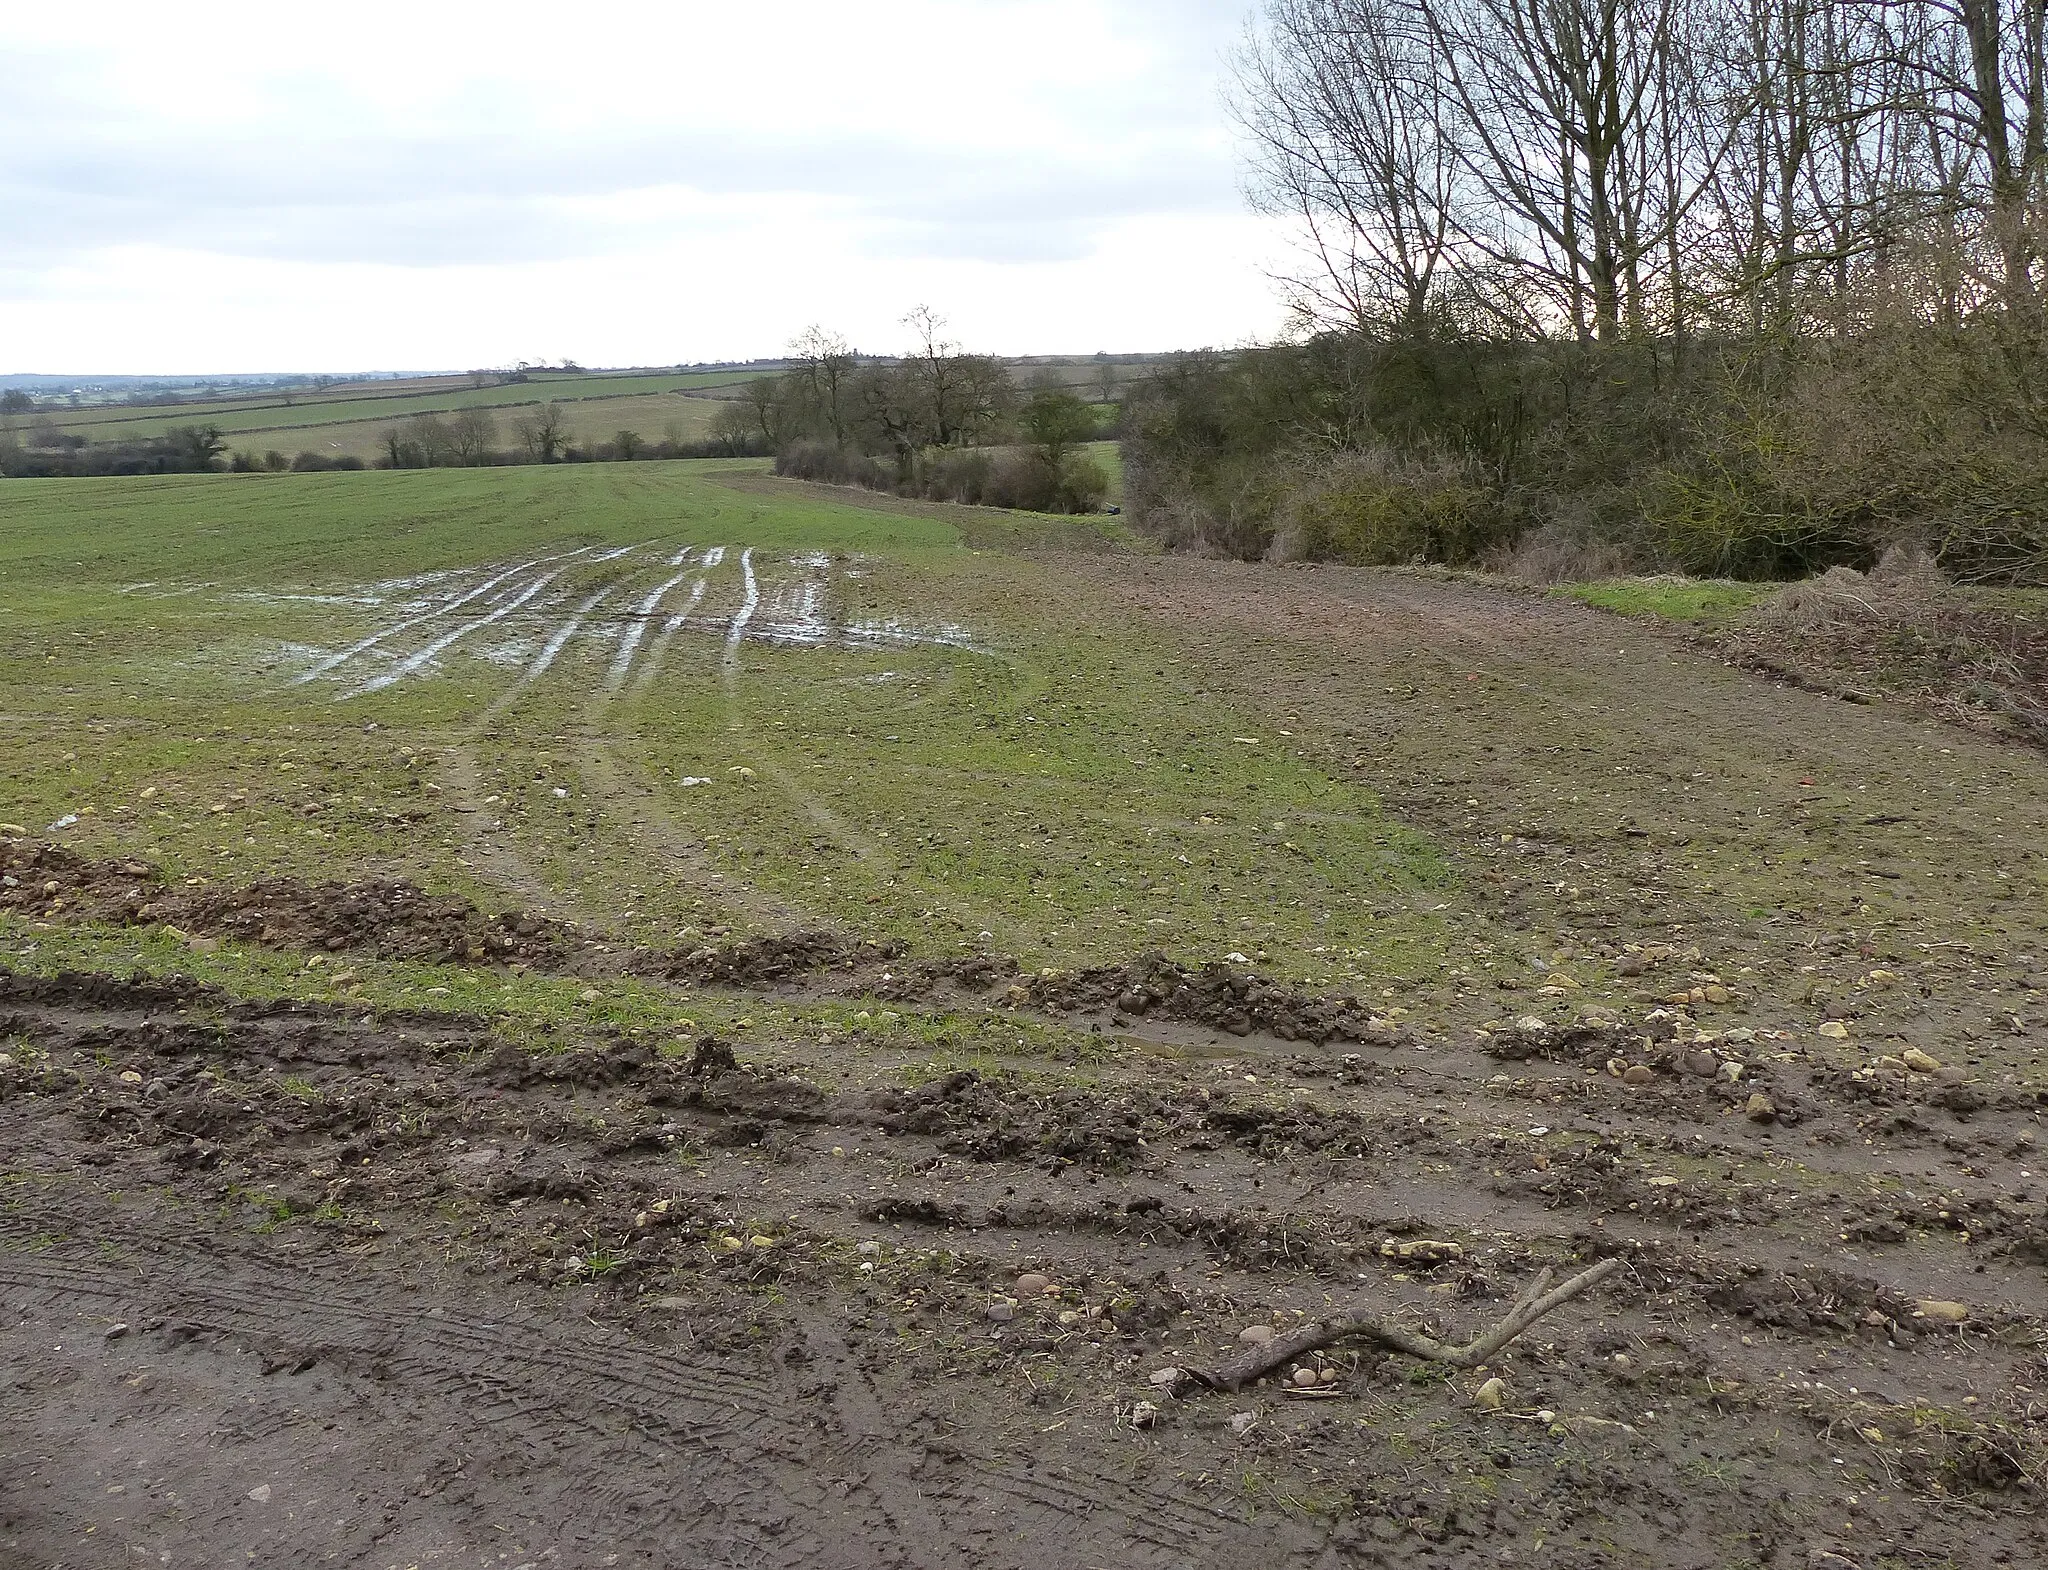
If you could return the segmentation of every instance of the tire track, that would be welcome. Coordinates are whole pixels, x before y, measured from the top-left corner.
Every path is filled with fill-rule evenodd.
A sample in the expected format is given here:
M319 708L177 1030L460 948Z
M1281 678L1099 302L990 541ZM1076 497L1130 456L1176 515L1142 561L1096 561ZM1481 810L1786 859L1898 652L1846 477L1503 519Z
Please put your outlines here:
M291 681L292 686L305 685L375 647L390 638L440 618L474 601L510 579L551 561L566 560L583 553L587 547L556 556L546 556L507 570L434 609L391 626L334 655L327 657Z
M1309 1561L1321 1534L1285 1519L1249 1525L1176 1492L1113 1476L1078 1455L1005 1455L949 1439L936 1466L920 1423L890 1409L826 1318L805 1328L809 1367L826 1374L822 1396L805 1394L817 1378L745 1371L717 1357L686 1356L596 1325L497 1304L480 1313L454 1281L423 1291L398 1287L375 1262L343 1269L318 1256L281 1267L253 1249L199 1260L169 1258L148 1217L117 1215L94 1244L122 1243L142 1256L136 1265L99 1264L57 1253L0 1253L0 1297L13 1321L73 1336L85 1321L163 1315L175 1334L152 1362L178 1364L186 1399L208 1400L203 1363L177 1350L223 1336L260 1352L312 1354L351 1390L346 1428L460 1435L461 1453L485 1471L512 1461L528 1511L547 1511L549 1528L594 1531L610 1546L673 1552L677 1534L701 1523L772 1570L897 1564L1078 1567L1110 1562L1142 1569ZM456 1495L429 1510L482 1513L502 1506ZM0 1236L26 1244L36 1221L0 1217ZM420 1455L390 1456L393 1475L418 1468ZM840 1437L826 1444L821 1417Z
M489 614L466 623L434 640L402 661L392 669L343 695L344 700L364 696L387 688L424 668L438 655L470 635L498 622L528 604L559 577L563 569L557 569L528 584L514 597Z
M620 647L611 665L606 686L613 691L623 682L631 667L637 649L644 636L649 619L655 614L663 598L683 581L689 574L681 573L669 579L647 595L633 613L633 618L622 636Z

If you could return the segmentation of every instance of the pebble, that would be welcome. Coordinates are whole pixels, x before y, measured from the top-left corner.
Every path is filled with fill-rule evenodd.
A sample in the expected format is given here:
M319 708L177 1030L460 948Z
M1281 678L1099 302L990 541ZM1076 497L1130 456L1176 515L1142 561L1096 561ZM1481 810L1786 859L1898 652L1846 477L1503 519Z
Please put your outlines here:
M1058 1316L1058 1322L1063 1326L1071 1326L1083 1322L1086 1317L1080 1310L1068 1309L1060 1312Z
M1002 1299L990 1304L987 1310L987 1317L992 1321L998 1323L1008 1323L1015 1319L1017 1305L1012 1300Z
M1177 1367L1165 1367L1152 1372L1148 1382L1155 1387L1168 1388L1178 1384L1184 1377L1183 1371Z
M1308 1367L1300 1367L1294 1370L1292 1377L1294 1385L1299 1388L1311 1388L1320 1383L1318 1371Z
M1636 1064L1628 1067L1621 1076L1624 1084L1639 1087L1653 1083L1656 1077L1655 1072L1646 1065Z
M1249 1346L1256 1346L1268 1344L1275 1338L1274 1328L1269 1324L1251 1324L1242 1329L1237 1339L1242 1344Z
M857 1245L857 1253L864 1255L878 1255L881 1251L882 1245L876 1241L868 1240Z
M1731 1083L1739 1082L1745 1070L1742 1063L1730 1061L1722 1064L1720 1071L1721 1077Z
M1917 1047L1909 1047L1900 1055L1907 1068L1920 1073L1935 1073L1944 1066L1940 1061Z
M1488 1379L1476 1390L1474 1399L1479 1406L1488 1410L1499 1410L1504 1405L1506 1390L1505 1381L1496 1376Z
M1020 1297L1042 1295L1052 1288L1052 1281L1042 1273L1028 1272L1017 1278L1016 1290Z
M1851 1032L1846 1024L1837 1020L1829 1020L1817 1027L1817 1034L1830 1039L1846 1040Z
M129 1333L129 1325L124 1322L119 1322L110 1326L103 1334L103 1339L110 1341L117 1340Z
M1753 1121L1766 1122L1773 1120L1777 1114L1777 1110L1771 1098L1759 1092L1751 1095L1745 1104L1745 1115Z
M273 1495L270 1485L266 1483L257 1486L249 1491L246 1497L257 1503L268 1503Z
M128 1070L121 1073L118 1077L122 1083L133 1085L143 1083L144 1076L139 1072L134 1070Z
M1155 1424L1159 1416L1159 1409L1153 1402L1141 1401L1134 1404L1130 1410L1129 1418L1131 1426L1135 1429L1149 1429Z

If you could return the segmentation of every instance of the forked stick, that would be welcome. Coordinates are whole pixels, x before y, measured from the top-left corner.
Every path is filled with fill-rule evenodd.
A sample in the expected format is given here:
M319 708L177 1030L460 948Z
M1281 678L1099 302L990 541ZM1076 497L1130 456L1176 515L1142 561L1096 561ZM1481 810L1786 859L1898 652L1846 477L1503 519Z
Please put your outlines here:
M1484 1362L1544 1316L1578 1296L1621 1267L1619 1258L1604 1259L1551 1290L1552 1271L1543 1269L1499 1323L1466 1345L1455 1346L1364 1313L1347 1313L1318 1320L1285 1337L1252 1348L1213 1373L1190 1371L1191 1379L1218 1391L1233 1392L1299 1357L1351 1338L1373 1342L1422 1360L1468 1368Z

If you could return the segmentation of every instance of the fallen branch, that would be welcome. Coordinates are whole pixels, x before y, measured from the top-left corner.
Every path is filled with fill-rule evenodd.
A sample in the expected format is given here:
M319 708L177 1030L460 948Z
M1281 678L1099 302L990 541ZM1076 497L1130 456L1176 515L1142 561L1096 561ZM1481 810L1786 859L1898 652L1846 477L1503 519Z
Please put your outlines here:
M1314 1322L1291 1334L1252 1348L1213 1373L1190 1371L1191 1379L1218 1391L1234 1392L1300 1357L1349 1339L1366 1340L1422 1360L1467 1368L1483 1363L1544 1316L1577 1297L1621 1267L1619 1258L1608 1258L1551 1289L1552 1270L1543 1269L1499 1323L1464 1346L1452 1345L1368 1314L1348 1313Z

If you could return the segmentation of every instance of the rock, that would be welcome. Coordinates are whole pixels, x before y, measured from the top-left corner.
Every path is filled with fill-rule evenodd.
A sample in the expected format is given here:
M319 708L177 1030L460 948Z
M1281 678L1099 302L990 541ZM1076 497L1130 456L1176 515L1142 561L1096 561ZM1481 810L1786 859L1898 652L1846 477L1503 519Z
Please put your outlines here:
M1298 1388L1312 1388L1320 1383L1318 1371L1305 1366L1296 1368L1292 1375L1292 1382Z
M1726 986L1718 984L1708 984L1702 989L1705 1001L1717 1005L1725 1005L1732 1001L1732 994Z
M1269 1324L1253 1324L1245 1327L1239 1334L1237 1339L1242 1344L1249 1346L1259 1346L1271 1343L1275 1337L1275 1329Z
M1846 1040L1850 1033L1849 1028L1844 1022L1837 1020L1827 1020L1817 1027L1817 1034L1827 1038L1837 1040Z
M1333 1385L1338 1382L1341 1376L1339 1370L1334 1367L1326 1366L1318 1370L1318 1378L1320 1383L1325 1386Z
M1185 1376L1184 1371L1177 1367L1165 1367L1154 1371L1149 1376L1149 1383L1156 1387L1169 1389L1179 1384Z
M122 1071L119 1077L120 1081L125 1084L135 1085L143 1083L144 1076L140 1072L133 1070Z
M1028 1272L1017 1278L1015 1289L1020 1298L1042 1295L1052 1288L1052 1281L1042 1273Z
M1961 1324L1970 1317L1970 1308L1963 1303L1945 1300L1924 1299L1915 1301L1916 1317L1943 1324Z
M1739 1082L1745 1071L1745 1066L1740 1062L1729 1061L1722 1064L1719 1071L1721 1077L1731 1083Z
M103 1339L110 1342L119 1339L128 1334L130 1328L126 1322L117 1322L109 1327L103 1334Z
M1612 1077L1619 1078L1624 1077L1630 1065L1622 1058L1609 1058L1605 1065L1606 1072Z
M1240 1412L1232 1415L1228 1421L1228 1425L1232 1433L1239 1438L1244 1437L1259 1421L1257 1414L1252 1412Z
M1686 1074L1699 1078L1713 1078L1721 1069L1720 1061L1712 1052L1701 1049L1692 1049L1682 1055L1681 1066Z
M1475 1391L1474 1398L1477 1405L1486 1410L1500 1410L1505 1402L1506 1388L1504 1380L1496 1376L1488 1379Z
M1132 1406L1129 1413L1129 1421L1132 1428L1142 1430L1155 1426L1161 1410L1151 1401L1139 1401Z
M879 1255L882 1250L882 1245L878 1242L871 1240L866 1240L857 1245L857 1253L864 1255Z
M989 1320L998 1323L1009 1323L1015 1319L1017 1305L1009 1299L1000 1299L990 1304L986 1312Z
M1058 1316L1058 1324L1070 1327L1084 1321L1087 1316L1077 1309L1067 1309L1060 1312Z
M1909 1047L1900 1056L1905 1066L1915 1072L1929 1074L1938 1072L1944 1065L1937 1059L1917 1047Z
M1754 1122L1771 1122L1777 1117L1777 1108L1771 1098L1760 1092L1750 1094L1744 1108L1745 1115Z
M257 1486L249 1491L246 1497L251 1500L260 1504L270 1502L272 1495L271 1486L266 1483Z
M1647 968L1646 962L1641 955L1631 954L1623 957L1616 965L1616 971L1619 976L1632 978L1642 976Z
M1633 1087L1645 1086L1655 1082L1656 1076L1653 1070L1643 1064L1635 1064L1628 1067L1621 1076L1624 1084Z

